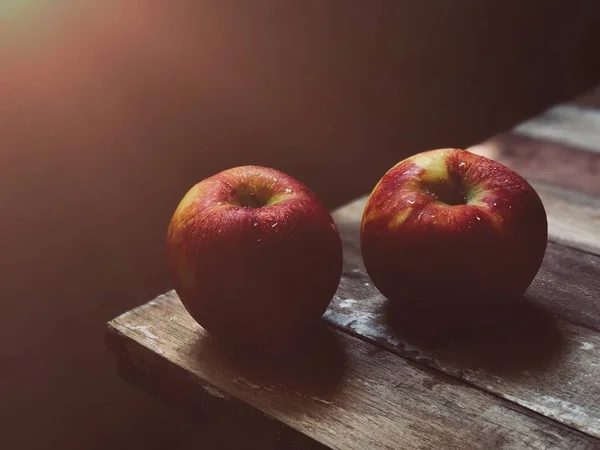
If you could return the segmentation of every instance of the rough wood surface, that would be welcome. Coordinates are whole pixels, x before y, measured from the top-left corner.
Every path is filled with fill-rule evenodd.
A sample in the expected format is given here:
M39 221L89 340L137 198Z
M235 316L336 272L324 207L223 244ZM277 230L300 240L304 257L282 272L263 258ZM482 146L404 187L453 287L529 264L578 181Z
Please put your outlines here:
M527 296L530 301L550 312L572 323L600 331L600 257L561 246L557 244L549 243L542 266L536 277L527 292Z
M539 115L518 125L514 129L515 133L535 139L557 142L570 146L595 152L600 152L600 135L598 131L600 127L600 110L573 104L561 104L552 107Z
M216 408L221 405L259 415L264 414L303 435L334 449L369 449L426 448L430 449L499 448L513 449L520 448L597 448L598 441L541 417L524 414L520 408L438 372L423 368L378 347L343 333L324 328L318 340L288 359L263 361L249 356L232 356L216 345L185 311L176 295L171 292L117 318L109 323L109 342L111 347L137 376L149 380L159 371L174 374L167 382L171 385L176 384L187 393L188 402L206 402Z
M600 198L594 197L579 193L540 183L532 182L532 184L540 196L547 212L550 239L562 244L600 255ZM598 184L600 185L600 172L599 172Z
M449 311L427 311L407 306L391 308L370 282L362 263L359 245L359 226L364 202L359 200L336 212L335 217L343 237L345 266L341 285L325 316L327 321L340 328L379 344L396 353L462 379L480 388L594 436L600 437L600 333L587 327L599 330L600 258L551 243L543 266L524 301L515 301L503 307L492 308L487 305L476 311L462 311L455 316ZM556 314L566 319L555 319ZM579 326L566 320L586 325Z

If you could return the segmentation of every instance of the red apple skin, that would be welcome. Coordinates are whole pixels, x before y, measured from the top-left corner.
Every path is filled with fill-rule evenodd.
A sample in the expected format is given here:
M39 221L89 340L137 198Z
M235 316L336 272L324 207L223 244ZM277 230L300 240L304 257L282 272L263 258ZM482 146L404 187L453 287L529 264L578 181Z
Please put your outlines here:
M342 265L342 248L340 236L331 215L311 190L293 177L274 169L257 166L242 166L223 171L198 183L188 191L174 213L168 227L166 243L167 261L174 287L186 309L195 320L212 335L228 343L245 346L265 345L279 340L284 341L322 316L336 291L341 277ZM244 206L250 197L253 203L256 207Z
M361 249L366 269L374 284L384 296L393 301L398 300L450 303L471 300L518 298L526 291L540 267L547 246L547 218L542 202L532 186L523 178L512 170L490 159L459 149L438 149L417 154L397 164L384 175L370 195L361 221Z

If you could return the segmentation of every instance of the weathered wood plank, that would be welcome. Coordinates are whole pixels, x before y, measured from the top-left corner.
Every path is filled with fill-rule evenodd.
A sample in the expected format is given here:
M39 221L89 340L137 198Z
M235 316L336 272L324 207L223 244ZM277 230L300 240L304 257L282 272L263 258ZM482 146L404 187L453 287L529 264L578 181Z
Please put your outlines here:
M521 409L438 372L423 368L380 348L341 332L329 331L328 335L321 335L310 348L279 361L266 361L246 356L231 357L216 345L185 311L175 294L171 292L110 322L111 348L141 377L151 379L156 366L170 369L181 376L170 381L189 393L188 402L197 402L200 396L215 404L230 404L266 415L306 436L331 448L348 450L412 448L450 449L477 448L596 448L599 442L587 436L538 416L524 415Z
M600 199L583 194L536 182L531 182L540 196L547 212L548 220L549 236L552 241L600 255ZM598 183L600 184L600 177Z
M541 114L517 125L513 130L514 133L531 138L561 143L568 146L595 152L600 152L600 113L599 109L586 107L574 104L560 104L552 107Z
M557 313L569 320L599 329L600 258L551 243L544 264L526 296L528 300L511 304L504 308L483 307L480 311L461 312L457 317L450 311L426 311L408 307L392 309L371 283L362 263L359 244L359 225L364 201L360 200L337 211L334 215L340 229L344 244L344 273L340 287L325 317L332 324L370 341L375 342L396 353L462 379L480 388L594 436L600 437L600 386L597 382L600 371L600 332L553 317Z
M503 133L467 149L497 161L511 168L530 180L543 182L595 196L600 196L600 153L577 149L560 143L540 140L511 133Z
M256 409L233 397L229 397L201 380L197 380L184 366L179 366L163 359L160 351L130 341L130 337L124 335L109 326L106 340L108 345L118 356L118 371L121 377L160 401L191 418L199 419L198 438L195 448L224 449L297 450L323 450L329 448L266 415L257 413ZM182 443L183 447L193 446L194 442ZM148 325L138 329L148 330ZM207 427L212 431L207 434Z
M600 257L568 248L549 242L542 266L526 294L529 300L547 311L572 323L590 328L600 332Z

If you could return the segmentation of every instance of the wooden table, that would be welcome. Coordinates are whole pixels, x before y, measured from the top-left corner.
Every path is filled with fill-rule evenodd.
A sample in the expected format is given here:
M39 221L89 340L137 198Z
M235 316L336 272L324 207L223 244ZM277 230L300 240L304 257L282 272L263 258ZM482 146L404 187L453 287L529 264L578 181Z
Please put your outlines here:
M106 341L117 357L121 376L157 397L180 408L227 419L232 435L251 426L264 430L264 448L330 448L350 450L417 448L445 449L539 448L600 449L600 109L600 90L565 105L561 105L471 149L514 168L535 184L548 212L550 241L544 263L521 305L507 310L486 310L475 318L425 317L407 309L402 315L389 315L386 300L374 289L362 265L359 246L359 223L366 198L359 199L333 212L344 242L344 268L341 283L316 338L290 356L262 362L228 354L187 314L173 290L110 321Z

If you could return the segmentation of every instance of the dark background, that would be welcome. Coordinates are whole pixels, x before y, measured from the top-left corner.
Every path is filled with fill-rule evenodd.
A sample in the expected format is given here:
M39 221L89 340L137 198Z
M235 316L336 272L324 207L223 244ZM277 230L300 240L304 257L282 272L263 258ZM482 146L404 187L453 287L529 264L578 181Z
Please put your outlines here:
M465 147L503 130L549 106L587 90L600 80L600 3L596 1L391 1L314 0L207 1L173 0L16 2L0 8L0 248L2 252L0 338L0 448L166 448L196 427L117 378L113 359L103 346L104 322L170 287L164 269L163 246L166 225L179 199L193 183L224 168L248 163L268 165L289 172L313 188L330 209L369 191L386 169L405 156L434 147Z

